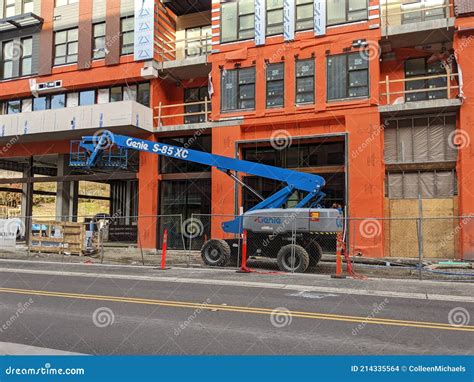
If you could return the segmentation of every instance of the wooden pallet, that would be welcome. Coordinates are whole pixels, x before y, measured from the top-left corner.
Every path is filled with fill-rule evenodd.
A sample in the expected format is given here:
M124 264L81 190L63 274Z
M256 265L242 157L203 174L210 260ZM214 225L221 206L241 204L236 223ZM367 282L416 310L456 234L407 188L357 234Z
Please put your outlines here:
M33 252L37 252L56 253L60 254L69 253L77 255L82 255L84 247L85 227L83 223L48 221L33 221L30 230L30 239L29 250ZM33 231L33 226L35 225L39 226L39 230Z

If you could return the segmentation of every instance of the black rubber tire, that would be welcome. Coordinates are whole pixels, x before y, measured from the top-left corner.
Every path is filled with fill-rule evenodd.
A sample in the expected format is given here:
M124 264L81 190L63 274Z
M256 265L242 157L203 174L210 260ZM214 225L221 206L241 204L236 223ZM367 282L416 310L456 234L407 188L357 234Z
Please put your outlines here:
M302 247L299 245L289 244L282 247L279 251L277 255L277 263L280 270L284 272L304 273L307 269L309 267L310 259L308 252ZM292 253L294 250L294 262L293 267L291 263Z
M231 255L231 249L227 242L223 240L216 239L212 239L205 242L201 250L201 256L205 264L209 266L225 266L229 263Z
M310 267L314 267L318 264L322 257L322 253L323 253L321 246L316 242L311 242L309 246L307 247L308 249L309 254L310 258Z

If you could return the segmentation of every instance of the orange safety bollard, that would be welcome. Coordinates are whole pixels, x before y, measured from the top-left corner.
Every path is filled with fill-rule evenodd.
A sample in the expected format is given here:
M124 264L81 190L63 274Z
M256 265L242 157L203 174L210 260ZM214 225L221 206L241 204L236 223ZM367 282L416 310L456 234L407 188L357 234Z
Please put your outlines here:
M251 272L249 268L247 268L247 232L245 229L242 234L242 257L241 266L239 270L236 272L241 273L249 273Z
M165 229L163 235L162 253L161 264L161 269L165 271L166 261L167 244L168 238L168 231L169 230Z
M342 234L338 232L336 239L337 240L336 247L336 273L332 275L331 274L331 278L335 278L342 279L346 278L342 273L342 257L343 243Z

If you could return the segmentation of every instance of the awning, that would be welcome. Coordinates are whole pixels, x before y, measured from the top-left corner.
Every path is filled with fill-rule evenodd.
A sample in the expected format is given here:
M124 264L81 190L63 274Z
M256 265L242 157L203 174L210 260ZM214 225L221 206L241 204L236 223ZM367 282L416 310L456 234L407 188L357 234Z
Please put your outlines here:
M0 33L17 29L22 29L35 26L39 26L43 24L43 19L37 15L33 13L24 13L26 14L17 15L10 17L0 19Z

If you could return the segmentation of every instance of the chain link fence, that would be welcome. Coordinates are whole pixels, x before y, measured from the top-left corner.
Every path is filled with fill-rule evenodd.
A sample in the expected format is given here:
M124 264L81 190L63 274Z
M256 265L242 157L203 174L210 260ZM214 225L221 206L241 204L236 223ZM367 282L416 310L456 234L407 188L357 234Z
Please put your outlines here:
M240 269L243 265L252 271L263 272L307 273L328 274L333 273L336 256L337 233L343 235L349 260L357 266L361 273L378 267L396 276L403 270L412 275L423 277L433 274L443 274L447 276L468 275L472 273L472 261L474 257L474 216L409 218L327 218L320 216L303 217L283 212L278 214L267 214L246 216L193 214L188 218L178 215L138 216L125 218L103 215L92 217L78 216L68 220L60 217L16 217L0 220L1 243L0 256L58 257L63 261L80 258L85 261L161 266L163 251L166 246L166 266ZM243 232L247 233L244 246Z

